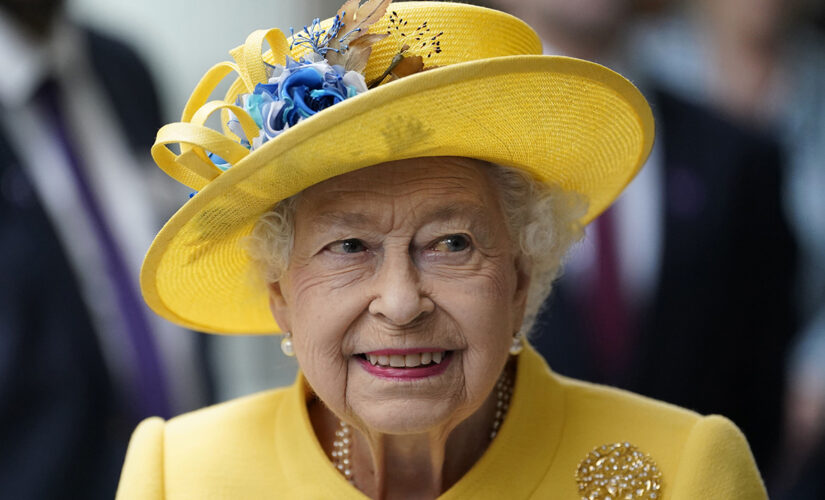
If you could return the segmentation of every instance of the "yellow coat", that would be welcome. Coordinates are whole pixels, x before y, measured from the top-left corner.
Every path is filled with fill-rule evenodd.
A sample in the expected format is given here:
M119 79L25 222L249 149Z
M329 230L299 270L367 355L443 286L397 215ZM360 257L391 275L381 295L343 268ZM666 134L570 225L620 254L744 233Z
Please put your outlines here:
M474 467L439 499L580 499L576 474L582 461L597 446L628 442L650 457L662 475L658 499L701 500L755 500L768 498L744 436L729 420L719 416L704 417L686 410L615 389L575 381L552 373L538 354L528 347L520 356L512 404L498 436ZM254 395L183 415L166 422L158 418L146 419L135 431L126 458L117 495L117 500L194 499L362 499L366 498L344 480L325 455L311 428L306 403L309 396L302 376L293 386Z

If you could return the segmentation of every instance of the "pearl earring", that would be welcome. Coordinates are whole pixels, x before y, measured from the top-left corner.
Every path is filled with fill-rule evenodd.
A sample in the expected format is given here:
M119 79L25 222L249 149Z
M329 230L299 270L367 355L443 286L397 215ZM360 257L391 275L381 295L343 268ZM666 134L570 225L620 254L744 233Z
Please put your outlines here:
M292 334L289 332L285 332L281 341L281 349L284 354L289 357L293 357L295 356L293 344L292 339Z
M522 336L519 332L512 338L512 343L509 349L509 353L514 356L519 355L522 351L524 347Z

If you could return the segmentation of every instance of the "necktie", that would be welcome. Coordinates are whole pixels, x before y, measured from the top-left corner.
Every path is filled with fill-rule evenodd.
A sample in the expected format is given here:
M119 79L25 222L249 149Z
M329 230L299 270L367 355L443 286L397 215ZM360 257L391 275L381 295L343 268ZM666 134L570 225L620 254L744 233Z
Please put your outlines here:
M109 227L105 216L89 181L81 159L73 146L61 104L60 88L55 80L47 80L38 92L37 100L51 124L53 136L63 152L86 216L91 223L103 258L104 269L113 285L117 306L135 356L138 370L137 387L139 394L138 410L141 417L156 415L169 418L170 412L162 368L143 303L116 241Z
M602 374L607 382L615 382L621 380L630 360L632 347L631 330L631 321L628 305L621 286L619 260L617 250L613 208L609 209L594 222L597 235L597 260L594 285L591 290L591 298L588 302L592 310L588 313L591 319L590 326L594 349Z

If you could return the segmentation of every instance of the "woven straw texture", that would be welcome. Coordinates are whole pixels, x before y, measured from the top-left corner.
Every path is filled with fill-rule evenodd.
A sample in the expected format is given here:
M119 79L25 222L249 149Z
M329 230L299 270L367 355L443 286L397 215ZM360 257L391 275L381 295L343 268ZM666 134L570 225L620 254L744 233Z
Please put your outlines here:
M140 282L147 302L159 315L184 326L211 333L278 333L278 328L269 311L266 286L253 270L242 244L259 216L281 200L319 182L364 167L398 159L432 156L467 156L524 169L537 178L585 195L590 204L585 223L603 211L631 180L648 155L654 138L651 111L638 90L621 76L601 66L572 58L542 56L538 38L527 25L508 15L483 8L451 3L409 2L389 6L411 24L423 22L443 33L441 54L434 54L426 64L440 66L381 86L329 108L297 124L250 155L227 130L222 133L201 126L211 112L225 109L238 92L248 92L261 62L261 44L268 32L253 32L252 43L232 51L238 65L219 65L206 75L188 103L181 123L167 125L160 131L153 155L164 171L200 192L181 208L161 230L146 256ZM381 73L399 48L391 37L377 44L366 71L367 81ZM223 102L207 102L208 94L231 69L241 74ZM204 151L212 151L230 161L233 167L222 173L208 163ZM278 41L273 36L265 60L277 61ZM180 143L181 155L175 155L165 145ZM387 22L377 22L374 31L386 29Z

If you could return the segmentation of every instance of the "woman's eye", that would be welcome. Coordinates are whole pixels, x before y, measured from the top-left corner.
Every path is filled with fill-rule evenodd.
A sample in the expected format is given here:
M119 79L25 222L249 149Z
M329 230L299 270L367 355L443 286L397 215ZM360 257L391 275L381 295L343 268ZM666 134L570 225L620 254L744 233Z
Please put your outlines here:
M362 252L366 250L366 246L363 241L356 239L347 239L332 243L326 247L328 250L334 253L343 254L350 254Z
M468 236L460 234L453 234L445 237L435 242L431 247L432 250L440 252L460 252L470 247L470 240Z

